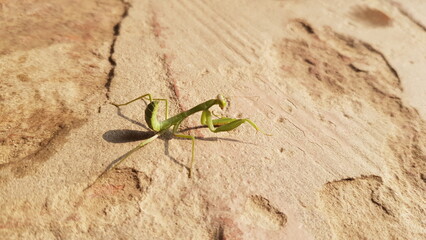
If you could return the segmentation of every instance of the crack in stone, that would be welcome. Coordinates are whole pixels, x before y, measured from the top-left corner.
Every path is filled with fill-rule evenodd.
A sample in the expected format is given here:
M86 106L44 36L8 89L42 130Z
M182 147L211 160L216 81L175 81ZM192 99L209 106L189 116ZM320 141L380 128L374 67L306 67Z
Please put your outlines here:
M110 95L109 97L111 82L115 75L115 68L117 64L113 56L115 52L115 46L117 39L120 34L121 25L122 21L128 16L128 13L129 9L132 5L124 0L120 0L124 7L124 10L121 16L121 18L118 22L113 28L113 39L112 43L110 47L110 54L108 58L109 63L110 61L111 68L108 74L107 80L104 86L105 86L106 90L107 90L106 95L107 100L110 100Z
M394 216L388 208L383 205L383 204L379 202L372 196L370 200L371 200L371 202L381 209L383 211L388 215L393 217ZM373 195L373 192L372 193Z
M365 47L372 52L378 54L383 59L387 66L395 77L397 78L398 88L399 86L400 90L404 90L402 88L401 80L398 73L395 68L391 65L387 58L385 57L383 53L376 49L371 45L367 43L363 42L362 43L364 47Z
M180 93L179 89L177 85L177 80L174 76L171 68L171 64L173 57L165 52L159 57L159 59L162 65L170 93L170 97L176 101L178 107L180 112L184 111L184 107L180 100ZM156 11L150 6L151 9L149 11L151 15L151 20L150 22L151 30L159 47L164 50L166 47L166 43L163 35L166 28L161 25L158 18Z
M401 4L393 1L392 0L391 4L398 9L399 12L406 17L413 23L424 31L426 32L426 26L425 26L418 20L413 17L408 11L403 8Z
M178 87L176 78L174 77L171 68L171 61L170 57L166 54L163 54L161 58L160 58L165 74L168 86L171 92L171 98L175 100L178 104L179 111L181 112L185 109L183 105L180 100L180 92Z

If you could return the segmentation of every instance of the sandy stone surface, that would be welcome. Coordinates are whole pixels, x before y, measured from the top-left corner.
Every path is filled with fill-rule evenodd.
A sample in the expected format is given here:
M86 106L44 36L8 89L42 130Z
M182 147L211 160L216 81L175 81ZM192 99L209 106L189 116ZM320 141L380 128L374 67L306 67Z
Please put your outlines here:
M0 239L363 239L426 239L426 32L426 3L420 0L372 1L354 0L288 1L217 1L195 0L170 1L118 0L0 0ZM120 165L95 181L110 165L152 134L144 120L145 103L141 101L116 109L110 102L122 103L146 93L170 100L170 113L175 114L188 109L221 93L229 99L231 105L223 111L215 105L214 113L235 118L249 118L272 136L265 136L246 123L231 132L213 133L206 128L199 128L199 113L182 122L183 133L196 136L194 177L188 179L188 168L191 155L191 141L166 134L134 153Z

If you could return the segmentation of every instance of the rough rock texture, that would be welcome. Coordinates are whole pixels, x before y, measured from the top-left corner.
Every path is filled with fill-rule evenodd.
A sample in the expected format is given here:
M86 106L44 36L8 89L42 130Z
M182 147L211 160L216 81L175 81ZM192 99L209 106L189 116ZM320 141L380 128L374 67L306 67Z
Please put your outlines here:
M214 1L192 0L174 1L114 0L78 1L72 0L24 1L0 0L0 236L4 239L359 239L426 239L426 87L426 16L426 4L422 1L337 1ZM185 133L196 136L196 164L193 178L188 178L188 164L191 154L191 142L166 134L130 156L124 163L94 182L106 168L151 134L144 121L144 102L139 102L117 109L108 102L125 102L146 93L169 99L171 115L186 110L221 93L230 99L230 107L223 111L215 107L215 113L240 118L249 118L273 136L262 135L246 124L228 133L212 133L206 128L191 128L199 124L199 115L192 116L181 125Z

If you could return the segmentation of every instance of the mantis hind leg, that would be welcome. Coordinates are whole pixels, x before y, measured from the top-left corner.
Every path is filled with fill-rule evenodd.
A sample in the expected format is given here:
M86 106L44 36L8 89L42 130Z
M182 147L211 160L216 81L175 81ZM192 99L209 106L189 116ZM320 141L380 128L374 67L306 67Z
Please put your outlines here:
M212 120L212 115L210 111L206 110L202 112L201 120L201 124L206 125L209 127L210 131L217 133L217 132L230 131L238 127L242 124L246 122L248 123L254 128L258 131L266 135L270 135L261 130L260 129L255 123L248 119L236 119L224 117L217 119Z
M147 144L151 142L160 136L163 132L159 132L153 136L143 141L134 148L119 158L114 161L110 164L108 166L95 180L95 181L86 188L87 189L93 185L95 183L108 172L114 169L115 168L131 155L131 154L135 152L146 145Z
M168 104L168 100L166 99L157 98L153 99L151 94L145 94L132 100L128 102L122 104L112 103L111 104L117 107L124 106L129 104L138 100L146 99L150 101L151 103L154 100L160 101L164 101L165 103L166 108L165 109L165 115L166 119L168 119L169 111Z
M117 107L124 106L136 101L141 99L141 100L147 97L148 97L148 99L151 103L153 99L152 98L151 94L145 94L132 100L128 102L122 104L112 103L111 104Z
M188 177L191 178L192 174L193 167L195 163L195 137L190 135L178 134L178 129L182 121L181 121L174 125L173 132L174 136L187 139L191 139L192 143L192 152L191 161L190 163Z

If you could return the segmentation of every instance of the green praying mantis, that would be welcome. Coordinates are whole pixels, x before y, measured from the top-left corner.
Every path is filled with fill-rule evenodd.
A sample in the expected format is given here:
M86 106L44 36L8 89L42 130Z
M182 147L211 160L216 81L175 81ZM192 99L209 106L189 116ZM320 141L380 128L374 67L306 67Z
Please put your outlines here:
M217 119L212 119L212 113L209 109L215 105L218 105L222 110L226 108L227 104L227 100L223 96L219 94L215 99L211 99L200 104L186 111L184 111L174 116L169 118L169 105L167 99L153 98L151 94L145 94L128 102L122 104L110 103L118 108L129 104L139 100L149 100L150 103L147 106L145 112L145 120L149 128L156 132L155 135L143 141L138 145L119 159L108 166L108 167L95 181L97 180L110 170L116 167L134 152L151 142L166 132L169 128L173 126L172 132L174 136L192 140L192 155L189 170L188 177L191 178L194 164L195 162L195 137L190 135L179 134L179 128L183 120L198 112L202 112L201 117L201 124L208 127L210 131L215 133L233 130L246 122L253 126L258 131L266 135L270 135L260 130L255 123L248 119L237 119L225 117L221 117ZM165 102L165 120L161 121L157 118L160 101Z

